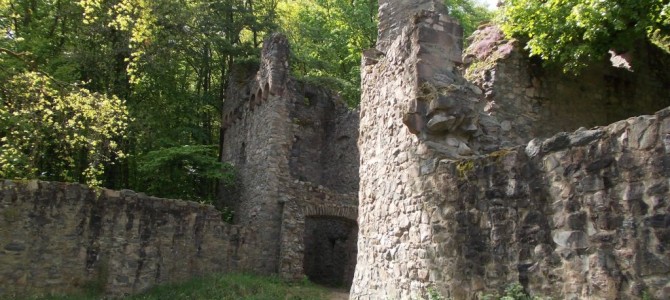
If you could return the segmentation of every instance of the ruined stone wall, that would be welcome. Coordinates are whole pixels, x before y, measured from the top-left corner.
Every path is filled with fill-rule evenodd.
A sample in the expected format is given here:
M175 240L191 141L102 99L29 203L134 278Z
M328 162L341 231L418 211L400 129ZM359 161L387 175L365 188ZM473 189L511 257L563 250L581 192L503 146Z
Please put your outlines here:
M430 0L379 0L379 14L378 35L376 48L384 52L401 32L417 11L443 11L446 9L442 1Z
M322 184L340 193L349 194L357 194L359 189L359 178L358 174L359 162L359 153L357 145L359 122L359 118L358 111L352 110L343 106L335 107L334 113L331 113L329 121L326 125L325 147L321 152L321 166L323 177Z
M358 132L358 114L333 98L328 90L308 84L296 82L294 89L297 95L294 100L289 103L293 137L290 153L289 165L292 177L302 181L308 181L344 193L356 192L358 188L358 150L356 144Z
M219 203L234 209L236 226L223 223L219 212L212 207L176 200L159 199L130 191L97 190L73 184L41 182L0 182L0 297L33 293L67 293L96 284L113 294L137 293L159 283L179 281L210 273L237 271L279 275L288 279L304 278L305 218L322 218L326 220L344 220L355 225L357 215L358 153L356 143L358 131L357 112L348 109L326 90L297 82L288 76L288 43L282 35L273 35L264 42L260 66L256 71L238 68L231 78L222 114L222 160L237 166L239 181L238 190L222 196ZM356 232L348 232L346 238L341 234L337 236L346 261L332 260L343 264L339 282L350 283L355 263ZM318 227L317 231L328 232L328 228Z
M231 79L223 109L223 129L222 161L234 163L239 172L240 192L238 196L230 199L223 198L224 204L235 209L235 222L248 229L243 237L239 248L256 261L246 266L248 271L267 274L276 273L286 279L301 279L305 274L303 270L305 218L318 212L323 216L345 217L355 222L356 212L358 175L357 128L357 114L340 103L326 90L296 81L288 75L289 48L285 36L273 35L264 43L260 68L257 73L247 76L242 73Z
M461 31L460 26L447 16L424 11L415 23L406 27L385 52L372 57L368 52L362 67L363 85L360 118L359 150L361 157L360 171L358 256L351 296L355 299L400 299L425 296L426 289L429 285L428 264L425 247L431 233L427 212L423 211L425 194L421 174L428 171L436 161L419 161L419 154L435 155L421 139L427 137L426 123L427 107L437 107L430 103L439 102L438 96L427 99L420 96L422 83L448 85L453 82L446 74L454 74L453 62L444 59L443 52L429 43L422 48L418 44L422 37L435 36L435 41L442 42L458 47L458 38L454 39ZM460 141L454 137L455 142L449 150L458 149ZM427 74L419 80L419 74Z
M652 113L670 105L667 88L670 82L667 74L663 74L663 61L658 59L661 55L641 44L633 57L635 65L632 71L624 68L613 67L609 60L589 65L577 75L566 73L556 67L546 67L537 59L529 59L519 42L507 40L498 27L490 24L479 29L470 38L472 43L464 53L467 68L466 73L468 78L483 89L485 96L482 102L486 113L485 130L487 135L500 137L503 148L525 143L534 137L548 137L562 131L572 131L582 127L603 126L633 116Z
M108 294L119 295L137 293L157 284L180 281L217 272L236 271L241 255L238 248L239 237L245 233L239 227L224 223L219 212L214 207L191 202L156 198L126 190L118 191L90 188L76 184L33 181L5 181L0 182L0 298L11 298L43 293L66 293L93 287L100 288Z
M296 180L287 186L286 193L286 200L283 205L283 221L281 229L281 262L279 272L282 278L298 280L303 278L305 274L304 266L305 240L305 223L307 217L317 217L343 219L356 223L358 214L357 205L357 192L347 193L339 193L325 187L308 182ZM356 248L351 248L349 252L355 252ZM351 268L355 265L355 257L352 263Z
M286 40L279 36L274 36L265 41L262 54L260 70L252 78L231 79L226 101L223 110L224 130L222 152L223 161L235 164L239 177L239 198L233 203L225 203L234 209L234 222L249 229L249 234L243 237L240 246L248 256L254 258L254 262L246 266L248 271L264 274L277 274L279 262L280 232L282 221L282 191L285 185L281 177L287 175L288 151L291 138L288 106L285 98L287 94L287 75L288 46Z
M520 282L529 293L559 299L639 299L645 291L660 300L670 296L670 268L668 197L670 110L618 122L604 128L581 129L571 134L556 132L595 124L576 121L609 122L634 106L633 112L646 111L670 100L656 82L626 82L626 75L607 83L609 73L590 73L593 81L546 76L536 89L531 65L520 58L503 62L479 82L470 82L461 76L461 60L453 53L460 52L459 26L442 11L416 10L402 13L411 17L405 21L379 21L403 24L394 36L388 28L380 25L380 36L387 36L390 42L377 44L377 49L365 51L363 56L359 146L361 158L360 173L358 258L351 295L353 299L394 299L425 298L431 288L446 298L473 299L502 291L508 284ZM389 11L412 8L403 1L390 1L380 8L380 18ZM626 103L624 108L594 110L602 103ZM558 103L536 104L547 93L553 94ZM643 104L633 104L638 96Z
M535 139L525 147L497 152L487 156L456 161L446 159L418 144L409 144L408 155L395 155L385 164L377 165L378 174L393 174L393 178L382 178L378 185L366 185L362 191L365 201L361 207L359 261L352 297L362 299L419 297L431 286L447 298L472 299L497 292L513 281L522 283L531 294L563 299L639 299L645 291L659 300L670 297L670 221L668 177L670 173L670 110L666 109L651 116L638 117L615 123L607 127L561 134L545 140Z

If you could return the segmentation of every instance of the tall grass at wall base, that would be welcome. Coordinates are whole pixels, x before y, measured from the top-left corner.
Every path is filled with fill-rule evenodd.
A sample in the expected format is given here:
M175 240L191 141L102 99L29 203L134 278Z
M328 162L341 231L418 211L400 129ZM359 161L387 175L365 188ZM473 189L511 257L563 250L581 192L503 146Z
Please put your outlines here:
M215 275L193 279L184 283L160 285L151 289L144 293L124 298L131 300L186 299L205 299L236 300L240 299L257 300L274 300L278 299L293 300L309 300L328 299L328 290L311 283L303 281L296 283L289 283L277 277L266 277L243 274L227 274L225 275ZM65 295L27 298L38 300L57 300L73 299L80 300L105 299L105 295L94 295L88 293L76 295Z

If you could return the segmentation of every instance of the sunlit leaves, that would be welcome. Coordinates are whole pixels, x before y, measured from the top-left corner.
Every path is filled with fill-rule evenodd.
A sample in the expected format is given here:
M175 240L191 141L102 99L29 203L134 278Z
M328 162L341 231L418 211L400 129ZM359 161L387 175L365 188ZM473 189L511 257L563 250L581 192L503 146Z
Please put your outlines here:
M588 62L605 57L610 49L620 52L631 50L639 41L650 40L670 52L668 40L670 35L670 22L668 18L669 4L667 0L631 0L615 1L593 0L548 0L544 1L528 0L507 0L502 10L502 28L507 35L527 39L527 47L531 53L563 66L566 71L577 72Z
M83 12L84 16L83 23L85 24L89 24L96 21L98 18L98 12L101 8L102 4L102 0L80 0L77 4L83 8Z
M464 30L464 37L468 37L477 27L481 22L488 21L493 17L493 13L485 6L475 0L445 0L444 3L448 10L449 15L459 20L460 23Z
M41 178L57 180L77 181L81 180L91 185L99 185L105 163L111 162L112 157L123 157L123 153L113 140L123 137L129 120L125 105L120 99L90 92L86 89L69 86L62 86L43 74L32 72L26 72L15 76L1 86L0 101L0 178Z
M321 81L336 89L350 105L355 106L359 100L360 71L359 73L360 55L364 49L374 47L377 33L377 1L363 0L348 1L344 0L299 0L297 1L284 1L279 3L280 24L291 42L294 58L292 65L294 73L299 76Z

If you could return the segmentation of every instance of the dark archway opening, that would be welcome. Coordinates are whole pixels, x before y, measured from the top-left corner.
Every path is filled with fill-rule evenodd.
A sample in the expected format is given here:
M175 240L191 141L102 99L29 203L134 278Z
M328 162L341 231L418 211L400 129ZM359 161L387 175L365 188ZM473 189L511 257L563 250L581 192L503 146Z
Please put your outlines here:
M304 268L305 273L311 281L316 283L334 287L344 287L349 288L352 284L356 262L357 246L357 239L358 227L356 222L342 218L330 217L307 217L305 221L305 234L304 239L305 243Z

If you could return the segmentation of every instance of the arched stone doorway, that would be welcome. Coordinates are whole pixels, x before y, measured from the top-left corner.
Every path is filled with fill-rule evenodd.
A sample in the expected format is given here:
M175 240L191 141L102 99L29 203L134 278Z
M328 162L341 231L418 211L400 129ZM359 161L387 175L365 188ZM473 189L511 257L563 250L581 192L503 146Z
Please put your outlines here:
M357 241L358 225L353 221L338 217L314 216L305 218L304 249L304 272L312 282L329 286L350 288L352 282L356 263Z

